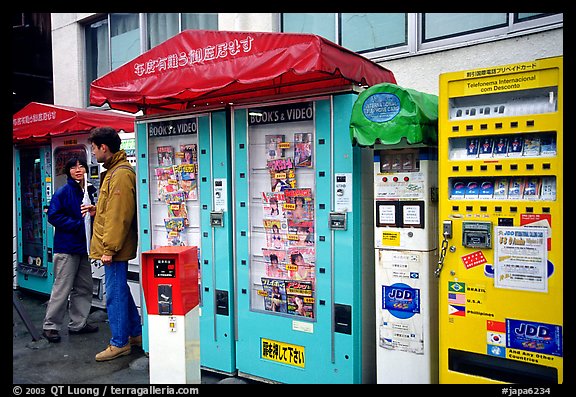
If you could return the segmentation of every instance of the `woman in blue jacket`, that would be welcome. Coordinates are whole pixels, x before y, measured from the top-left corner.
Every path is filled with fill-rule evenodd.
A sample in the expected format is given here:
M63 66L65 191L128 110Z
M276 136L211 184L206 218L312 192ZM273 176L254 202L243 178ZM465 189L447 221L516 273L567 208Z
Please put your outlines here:
M56 191L52 197L48 211L48 221L55 227L53 265L54 263L54 281L43 325L43 336L50 342L55 343L60 342L60 332L69 301L69 319L68 326L69 334L79 334L97 332L99 327L86 323L91 310L93 285L90 261L88 257L84 219L81 212L81 206L84 194L84 176L88 171L87 163L81 158L73 157L65 164L64 171L67 176L67 183ZM92 203L94 203L93 195L96 190L92 185L88 185L88 191Z

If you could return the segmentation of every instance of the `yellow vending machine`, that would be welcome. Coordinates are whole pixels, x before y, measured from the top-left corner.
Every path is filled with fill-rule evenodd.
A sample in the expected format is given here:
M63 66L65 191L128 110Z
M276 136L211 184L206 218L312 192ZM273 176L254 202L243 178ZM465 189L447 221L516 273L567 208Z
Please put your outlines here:
M563 383L563 116L563 56L527 62L442 74L440 78L439 113L439 175L440 255L436 272L439 279L440 383Z

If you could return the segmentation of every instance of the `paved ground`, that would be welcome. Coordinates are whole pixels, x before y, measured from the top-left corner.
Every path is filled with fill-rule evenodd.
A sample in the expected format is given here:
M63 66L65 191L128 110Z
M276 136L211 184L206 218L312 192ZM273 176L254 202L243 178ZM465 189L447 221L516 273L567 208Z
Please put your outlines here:
M99 326L99 331L92 334L69 335L66 329L60 332L62 338L60 343L50 343L44 338L35 341L25 323L13 304L13 384L149 384L148 356L140 349L133 349L131 354L106 362L96 362L94 356L107 346L110 335L106 311L94 308L89 318L89 322ZM35 327L38 334L42 333L42 322L45 314L48 297L24 290L15 290L14 294L30 323ZM222 383L250 384L259 382L248 379L226 376L202 369L201 384ZM68 321L66 316L64 323Z

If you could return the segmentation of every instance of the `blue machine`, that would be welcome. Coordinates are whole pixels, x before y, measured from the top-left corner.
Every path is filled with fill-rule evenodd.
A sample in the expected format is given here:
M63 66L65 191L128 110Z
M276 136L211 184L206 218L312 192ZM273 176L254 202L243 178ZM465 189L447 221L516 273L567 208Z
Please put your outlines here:
M46 210L53 192L52 177L52 161L50 145L47 146L23 147L15 151L16 171L15 179L16 183L17 242L17 283L21 288L46 294L50 294L54 280L52 257L53 228L48 225Z
M228 198L230 190L230 147L225 110L199 114L189 114L162 118L140 117L136 124L136 140L137 160L140 251L144 252L162 246L180 245L195 246L199 247L200 339L200 363L202 368L226 374L236 373L234 329L233 325L234 313L233 300L234 292L231 266L232 258L232 231L231 202ZM149 343L146 310L143 310L144 326L143 350L148 351Z
M364 203L363 192L371 192L371 180L362 176L371 172L372 162L369 155L352 146L349 133L349 121L356 93L347 93L308 99L233 108L233 185L236 291L237 352L236 361L239 375L283 383L375 383L374 259L371 202ZM280 214L274 210L279 202ZM298 209L303 201L305 209Z

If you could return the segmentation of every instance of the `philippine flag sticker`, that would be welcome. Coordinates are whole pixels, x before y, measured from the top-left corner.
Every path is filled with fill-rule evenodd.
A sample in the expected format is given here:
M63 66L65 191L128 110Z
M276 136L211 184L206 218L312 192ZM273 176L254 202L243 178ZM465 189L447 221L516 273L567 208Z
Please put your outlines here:
M453 305L449 305L449 315L456 316L460 316L464 317L466 313L465 310L465 306Z

